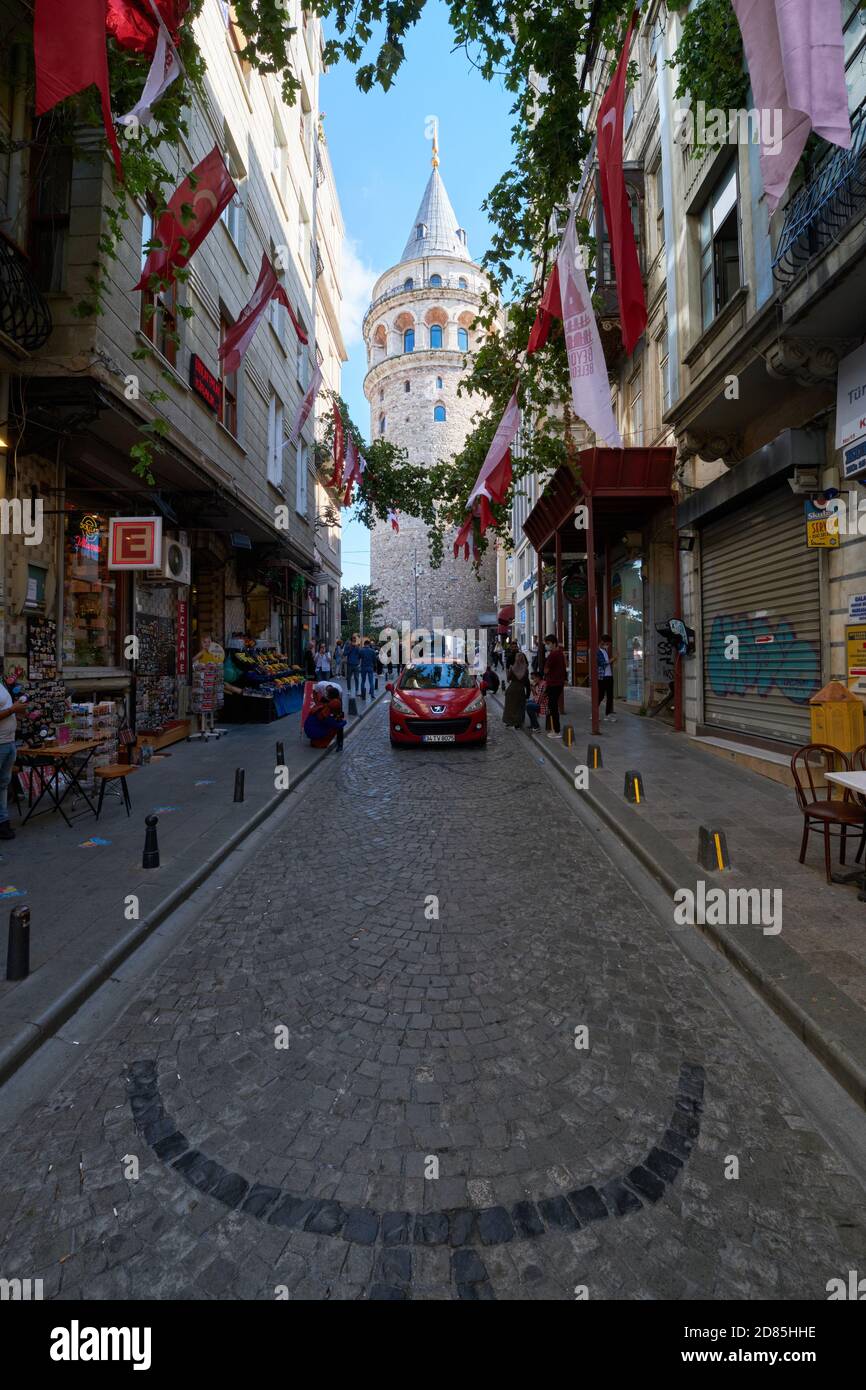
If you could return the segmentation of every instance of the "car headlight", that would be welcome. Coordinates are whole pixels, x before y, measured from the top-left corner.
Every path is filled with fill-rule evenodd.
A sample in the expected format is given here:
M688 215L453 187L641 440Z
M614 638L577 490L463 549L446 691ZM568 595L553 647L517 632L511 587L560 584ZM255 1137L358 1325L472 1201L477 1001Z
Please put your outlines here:
M474 699L470 701L465 708L464 712L467 713L475 711L485 706L485 702L483 693L479 693Z
M410 715L414 712L411 707L404 701L400 697L395 691L391 699L391 708L397 712Z

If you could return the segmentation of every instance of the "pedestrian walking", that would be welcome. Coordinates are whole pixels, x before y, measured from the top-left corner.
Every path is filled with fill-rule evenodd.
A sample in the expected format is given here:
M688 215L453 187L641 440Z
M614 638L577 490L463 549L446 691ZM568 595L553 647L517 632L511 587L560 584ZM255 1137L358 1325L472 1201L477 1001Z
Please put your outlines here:
M354 634L344 650L346 669L347 691L351 693L353 686L357 694L359 690L359 683L361 656L360 640L357 634Z
M539 650L539 646L538 639L534 639L531 648L531 674L539 678L543 675L543 658Z
M526 712L529 722L531 731L538 731L540 727L538 716L541 711L544 694L544 683L537 674L530 679L530 695L526 702Z
M599 715L603 698L605 702L605 713L604 717L606 722L616 722L616 716L614 712L614 695L613 664L616 660L616 656L612 655L610 634L601 634L597 655Z
M315 675L317 679L322 680L329 678L332 674L331 667L331 656L324 641L320 641L318 647L315 658Z
M544 638L545 648L544 675L549 727L547 737L553 739L561 738L560 719L560 704L566 680L566 668L564 651L556 635L550 633Z
M507 728L522 729L525 719L526 702L530 691L528 664L524 655L518 651L508 670L508 681L505 695L503 721Z
M343 642L339 638L335 645L333 656L333 676L340 677L343 673Z
M494 668L498 668L502 666L503 660L503 652L502 645L497 637L493 650L493 664Z
M4 681L0 678L0 840L10 840L16 837L10 825L7 806L7 797L16 755L16 746L17 714L26 710L26 701L13 699Z
M367 691L368 685L370 697L373 693L376 670L376 651L369 639L365 639L364 643L360 650L360 656L361 698L367 698Z

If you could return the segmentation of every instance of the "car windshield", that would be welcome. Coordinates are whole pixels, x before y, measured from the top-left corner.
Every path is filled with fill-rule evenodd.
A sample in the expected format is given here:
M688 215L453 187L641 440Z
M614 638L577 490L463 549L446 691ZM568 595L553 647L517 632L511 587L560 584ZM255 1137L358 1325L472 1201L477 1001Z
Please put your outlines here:
M465 664L444 662L412 665L405 670L399 686L405 690L428 690L444 688L457 689L473 688L475 684L474 676Z

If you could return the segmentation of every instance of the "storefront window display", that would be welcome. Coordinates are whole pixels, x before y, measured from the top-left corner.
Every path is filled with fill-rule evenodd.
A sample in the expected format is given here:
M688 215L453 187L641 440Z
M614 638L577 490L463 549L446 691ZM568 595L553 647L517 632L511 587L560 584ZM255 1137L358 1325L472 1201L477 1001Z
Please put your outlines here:
M636 704L643 701L643 594L642 559L633 559L615 567L611 579L611 601L613 617L613 650L618 659L614 664L614 688L616 697Z
M123 576L107 569L108 517L99 513L74 510L67 514L64 551L64 603L63 662L65 667L115 668L119 660L119 619L122 613Z

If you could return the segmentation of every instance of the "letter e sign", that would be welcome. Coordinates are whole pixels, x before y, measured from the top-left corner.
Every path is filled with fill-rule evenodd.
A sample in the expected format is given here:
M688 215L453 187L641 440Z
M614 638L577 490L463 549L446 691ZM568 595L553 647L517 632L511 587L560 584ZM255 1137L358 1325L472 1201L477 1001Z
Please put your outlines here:
M143 570L159 568L162 562L162 518L154 516L142 517L119 517L110 519L109 551L108 566L109 570Z

